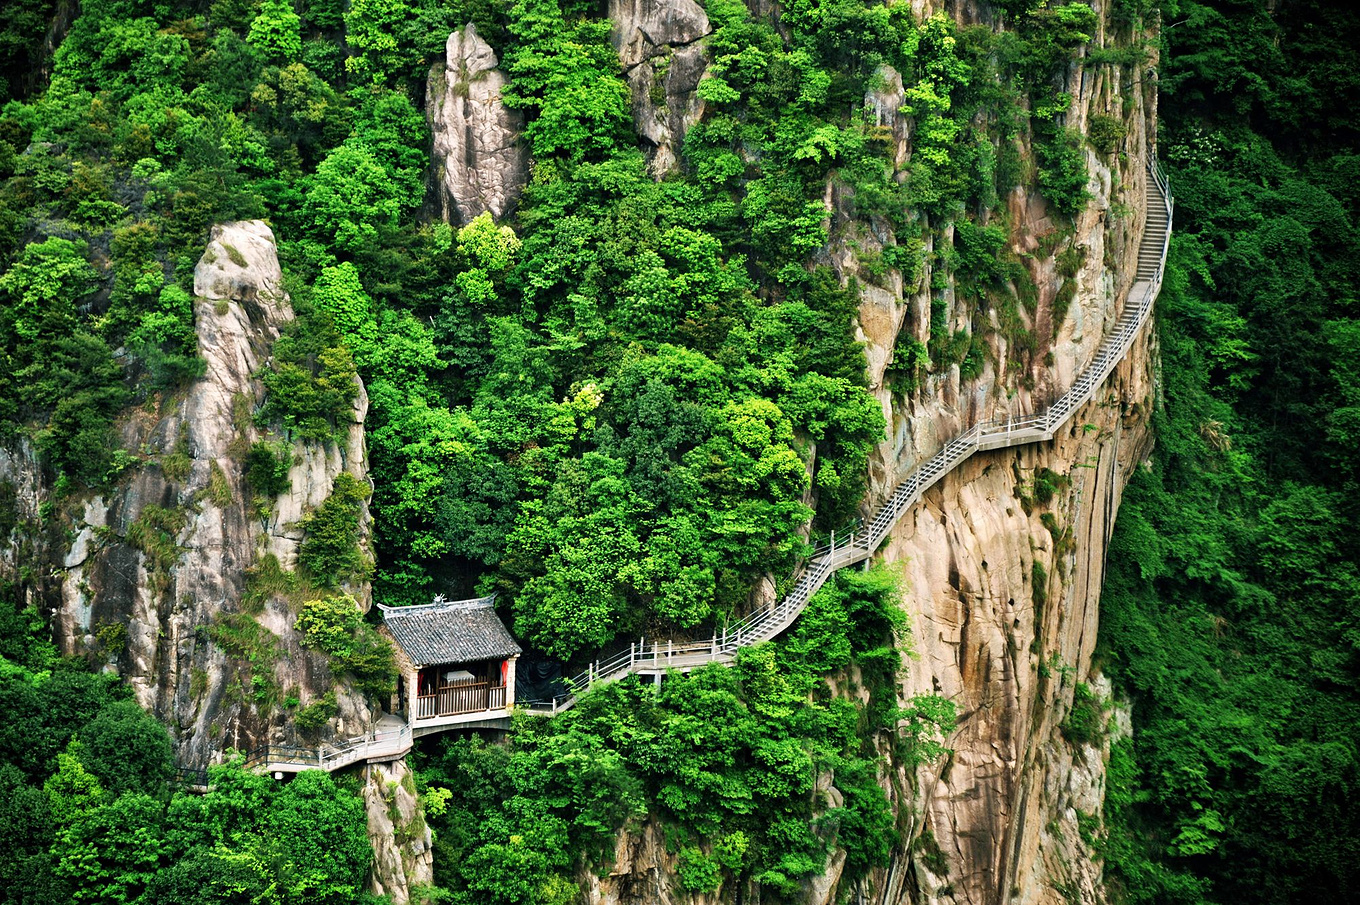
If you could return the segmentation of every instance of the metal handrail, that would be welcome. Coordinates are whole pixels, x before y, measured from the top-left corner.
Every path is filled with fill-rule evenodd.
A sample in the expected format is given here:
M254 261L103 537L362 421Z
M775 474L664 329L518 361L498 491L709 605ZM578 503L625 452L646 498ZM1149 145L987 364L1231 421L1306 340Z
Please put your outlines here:
M315 747L267 744L253 749L246 755L244 767L254 769L275 766L304 766L329 772L359 760L377 756L387 757L408 751L411 746L411 726L407 724L396 730L377 731L373 733Z

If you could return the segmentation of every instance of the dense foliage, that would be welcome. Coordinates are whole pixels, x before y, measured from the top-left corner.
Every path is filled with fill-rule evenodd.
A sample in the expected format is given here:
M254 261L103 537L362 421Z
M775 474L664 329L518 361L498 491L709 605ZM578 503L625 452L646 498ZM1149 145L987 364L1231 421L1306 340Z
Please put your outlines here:
M245 901L262 905L332 905L372 901L362 890L371 858L362 800L322 772L303 773L284 785L234 764L210 769L211 790L204 794L181 790L174 781L171 741L164 727L132 700L130 692L114 675L90 673L83 664L57 657L34 610L21 610L7 586L0 602L0 902L27 905L58 902L87 902L105 905L226 905Z
M673 179L649 177L600 5L565 0L165 0L15 0L0 16L0 443L28 437L64 492L108 485L152 451L116 449L113 427L134 402L153 406L202 373L193 331L192 271L213 222L266 216L274 228L298 318L260 375L270 395L251 418L270 435L241 456L260 518L288 487L289 441L336 442L350 421L360 375L368 391L376 564L356 544L363 488L346 481L307 519L301 576L319 591L298 614L307 643L377 692L391 683L391 664L340 587L373 571L384 603L423 602L436 590L501 591L519 634L556 657L589 655L621 633L706 627L742 609L755 576L786 570L803 549L801 529L839 527L860 499L867 452L884 428L852 329L856 292L810 261L827 243L827 183L855 217L889 223L897 244L859 257L864 277L919 279L928 243L936 274L978 305L973 325L953 332L942 294L932 308L928 344L902 337L888 379L907 395L930 369L982 373L986 330L1004 330L1011 356L1043 356L1047 339L1023 328L1016 307L1036 304L1028 270L1006 252L1006 193L1031 179L1061 219L1088 200L1083 143L1111 158L1126 134L1118 116L1093 115L1083 137L1065 123L1061 76L1097 26L1087 4L1001 0L996 30L912 17L909 4L832 0L783 3L778 25L736 0L707 0L714 63L699 90L706 105ZM1319 0L1164 0L1163 155L1177 187L1177 233L1161 310L1166 396L1154 469L1133 480L1113 545L1102 632L1105 666L1134 704L1136 735L1114 751L1104 852L1114 881L1131 901L1344 901L1356 880L1357 444L1360 440L1360 329L1356 322L1356 16ZM439 836L441 881L467 902L569 900L573 870L607 860L609 834L645 811L658 817L690 890L756 878L774 895L816 871L831 837L848 850L851 877L881 862L890 830L870 741L896 726L899 757L935 757L948 715L931 699L904 711L828 698L820 676L852 663L885 682L882 638L854 640L863 589L848 583L820 597L788 641L655 689L622 682L555 723L525 726L508 749L453 743L426 765L427 799ZM16 901L353 901L366 860L355 796L314 775L280 788L229 768L202 799L170 792L166 737L111 683L58 660L29 634L34 616L0 607L1 895ZM495 45L510 79L506 101L525 112L535 174L517 213L504 225L483 216L459 229L425 222L423 79L450 29L472 20ZM913 144L904 182L892 177L890 138L861 103L884 61L902 74ZM1131 31L1153 3L1113 0L1114 26ZM1144 51L1133 40L1094 63L1132 67ZM1093 708L1063 726L1072 739L1097 735ZM846 801L832 810L812 792L828 773Z
M886 218L898 242L864 260L865 273L920 275L925 234L936 233L938 274L957 269L969 292L1001 306L1015 356L1043 351L1013 312L1034 299L1024 266L992 262L1026 141L1036 145L1038 181L1056 210L1070 214L1084 202L1086 172L1077 136L1063 129L1054 79L1090 37L1095 16L1085 4L1007 7L1012 32L958 28L943 15L918 23L904 4L792 4L776 24L732 0L709 0L714 66L699 88L707 112L685 139L682 173L661 183L651 178L630 121L628 95L600 8L557 0L305 2L152 3L147 0L90 0L56 46L46 86L14 78L0 121L0 429L30 435L65 489L109 483L148 453L116 450L111 426L130 401L154 401L202 372L194 344L191 271L211 222L262 215L273 225L299 322L279 340L261 378L270 393L253 419L274 435L246 456L255 507L267 519L284 441L333 442L349 425L357 372L369 390L377 596L388 603L421 602L437 590L500 591L520 635L553 656L588 655L620 633L709 625L741 610L756 576L791 566L810 516L825 531L849 519L861 495L867 452L883 433L881 410L864 390L864 362L852 329L857 293L810 260L827 242L826 183L841 185L857 216ZM504 226L483 217L455 231L420 219L429 137L422 109L425 74L449 29L470 19L494 42L510 80L505 101L525 111L535 174L515 217ZM906 343L891 379L905 393L930 366L979 375L986 351L976 333L997 329L981 305L974 328L952 332L933 310L930 349ZM862 107L883 62L902 72L917 136L905 186L893 178L888 139ZM304 557L321 585L365 570L318 535ZM19 49L43 5L35 2L8 21L9 66L46 52ZM960 226L958 251L942 239L953 220Z
M893 689L900 652L889 643L902 618L890 574L845 572L816 596L787 639L743 650L734 668L714 665L691 674L670 676L658 687L632 679L595 689L572 710L554 719L521 717L506 745L487 745L475 738L444 741L421 773L428 816L436 833L436 880L457 904L561 903L577 902L576 871L609 867L619 828L639 829L644 818L677 861L680 883L693 893L757 882L763 901L796 898L804 881L822 872L832 844L845 850L848 882L886 864L900 831L877 777L884 747L910 768L943 755L942 739L954 726L953 708L939 698L923 698L899 709ZM833 694L825 673L857 666L871 694L868 704Z
M1159 311L1166 407L1158 414L1154 466L1130 484L1111 547L1102 621L1105 664L1133 705L1134 736L1115 750L1107 808L1112 825L1104 852L1129 902L1350 902L1360 878L1360 647L1360 511L1356 448L1360 390L1360 192L1354 58L1360 23L1353 6L1307 1L1280 3L1182 0L1167 11L1178 23L1165 29L1162 151L1176 194L1176 235Z

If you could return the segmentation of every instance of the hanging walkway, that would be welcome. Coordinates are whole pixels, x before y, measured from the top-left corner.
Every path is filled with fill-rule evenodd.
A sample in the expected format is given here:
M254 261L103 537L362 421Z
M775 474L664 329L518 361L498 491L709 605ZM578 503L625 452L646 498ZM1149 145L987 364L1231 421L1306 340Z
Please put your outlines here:
M1044 412L1017 420L997 420L974 425L913 471L869 520L838 542L835 535L811 555L790 592L784 598L699 643L637 642L609 661L592 663L586 671L566 682L569 691L549 701L525 702L519 708L532 714L553 715L574 706L579 695L595 685L633 675L657 675L668 670L687 671L713 663L732 664L739 649L775 638L796 620L810 600L835 571L867 561L900 518L933 485L976 452L1013 447L1052 439L1077 409L1088 402L1128 352L1150 316L1161 286L1169 242L1173 202L1164 173L1154 164L1148 167L1147 211L1134 283L1129 290L1124 312L1074 385Z
M1149 166L1147 212L1135 280L1129 291L1124 312L1074 385L1044 412L1017 420L992 421L974 425L913 471L875 513L849 535L816 548L787 596L700 643L637 642L611 660L597 661L566 683L569 691L551 700L519 703L518 710L548 717L572 707L580 695L593 686L633 675L660 675L669 670L688 671L713 663L732 664L739 650L774 638L795 622L810 600L835 571L867 561L901 517L935 483L975 453L1050 440L1080 406L1088 402L1127 353L1148 320L1160 289L1169 243L1173 204L1166 179L1158 166ZM374 734L316 748L266 746L248 753L246 766L266 772L293 773L307 769L335 770L354 763L392 761L402 757L413 747L412 727L399 717L385 715ZM484 721L486 728L508 728L506 719ZM479 728L483 723L465 723L452 728Z

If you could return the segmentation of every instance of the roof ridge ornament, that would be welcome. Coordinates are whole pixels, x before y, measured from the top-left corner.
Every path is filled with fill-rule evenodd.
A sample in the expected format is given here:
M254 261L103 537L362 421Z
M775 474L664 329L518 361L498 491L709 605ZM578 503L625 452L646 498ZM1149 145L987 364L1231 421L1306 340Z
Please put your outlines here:
M498 595L494 593L484 597L449 601L443 594L439 594L434 597L431 603L405 606L392 606L377 604L385 619L394 616L413 615L437 610L450 609L467 609L492 607Z

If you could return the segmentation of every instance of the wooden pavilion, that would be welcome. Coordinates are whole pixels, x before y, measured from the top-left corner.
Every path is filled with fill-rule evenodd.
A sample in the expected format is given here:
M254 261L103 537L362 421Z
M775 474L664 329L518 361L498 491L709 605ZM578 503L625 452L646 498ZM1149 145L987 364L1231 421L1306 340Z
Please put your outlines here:
M416 736L452 725L507 718L514 702L515 664L521 650L495 612L494 596L471 600L448 601L439 596L430 604L405 607L379 606L384 620L378 630L392 640L400 676L391 711L405 717Z

